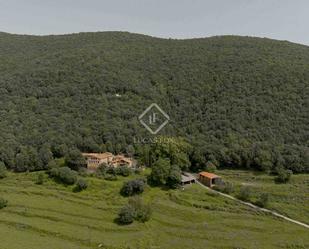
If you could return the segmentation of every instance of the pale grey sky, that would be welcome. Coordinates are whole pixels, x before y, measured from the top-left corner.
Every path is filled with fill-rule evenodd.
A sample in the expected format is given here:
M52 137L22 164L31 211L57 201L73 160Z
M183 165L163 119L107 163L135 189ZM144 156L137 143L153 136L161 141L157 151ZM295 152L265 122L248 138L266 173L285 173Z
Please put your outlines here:
M12 33L42 35L97 31L126 31L167 38L182 38L203 37L232 34L265 37L296 42L309 45L309 0L304 0L0 0L0 31Z

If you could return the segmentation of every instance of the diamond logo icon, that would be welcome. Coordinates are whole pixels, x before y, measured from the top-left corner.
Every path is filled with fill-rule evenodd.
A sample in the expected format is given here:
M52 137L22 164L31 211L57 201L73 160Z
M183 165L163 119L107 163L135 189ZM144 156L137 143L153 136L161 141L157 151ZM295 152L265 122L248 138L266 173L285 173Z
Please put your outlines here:
M138 118L140 122L150 133L154 135L158 133L169 121L170 119L168 115L155 103L153 103L149 106L145 110Z

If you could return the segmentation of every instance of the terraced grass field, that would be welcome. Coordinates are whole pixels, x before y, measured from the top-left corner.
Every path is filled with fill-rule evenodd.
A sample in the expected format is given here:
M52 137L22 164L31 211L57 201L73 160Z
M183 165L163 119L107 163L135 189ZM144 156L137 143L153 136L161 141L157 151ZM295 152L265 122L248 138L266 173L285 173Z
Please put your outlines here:
M261 172L244 171L238 170L221 170L216 173L220 175L227 181L232 182L235 187L235 194L240 187L245 185L252 189L252 200L254 202L260 193L268 193L270 198L268 208L276 211L291 218L298 220L307 224L309 224L309 174L305 174L293 175L289 183L283 184L277 184L274 180L275 176L271 176Z
M151 220L145 224L136 222L127 226L120 226L114 222L117 212L127 200L119 194L122 183L129 178L120 178L116 181L110 181L89 177L89 188L81 193L72 193L72 187L66 187L55 183L51 180L47 179L43 185L35 185L34 180L36 173L30 173L16 174L10 173L7 178L0 180L0 196L8 200L8 206L0 211L0 249L40 249L44 248L53 249L128 248L153 249L188 248L192 249L207 248L213 249L220 248L290 248L304 249L309 248L309 230L264 213L259 212L213 193L209 192L197 185L189 186L184 190L166 190L148 187L143 195L144 201L152 203L153 213Z

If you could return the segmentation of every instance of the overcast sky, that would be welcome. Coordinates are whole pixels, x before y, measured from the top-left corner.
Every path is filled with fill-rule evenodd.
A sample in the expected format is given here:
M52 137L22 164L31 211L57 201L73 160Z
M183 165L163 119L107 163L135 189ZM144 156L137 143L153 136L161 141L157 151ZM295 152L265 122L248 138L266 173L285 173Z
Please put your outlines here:
M309 45L309 0L0 0L0 31L12 33L42 35L97 31L126 31L167 38L188 38L230 34L255 36L286 40Z

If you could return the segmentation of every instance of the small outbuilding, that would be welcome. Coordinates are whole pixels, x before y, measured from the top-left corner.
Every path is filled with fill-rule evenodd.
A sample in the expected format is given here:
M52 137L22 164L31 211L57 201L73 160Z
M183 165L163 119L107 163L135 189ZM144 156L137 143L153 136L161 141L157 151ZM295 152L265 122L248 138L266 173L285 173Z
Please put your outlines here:
M181 184L184 185L195 183L196 179L195 181L194 175L193 177L191 174L186 173L182 173L181 178Z
M216 185L218 185L222 183L222 178L219 176L212 173L206 172L200 172L198 176L198 180L203 184L211 188Z

